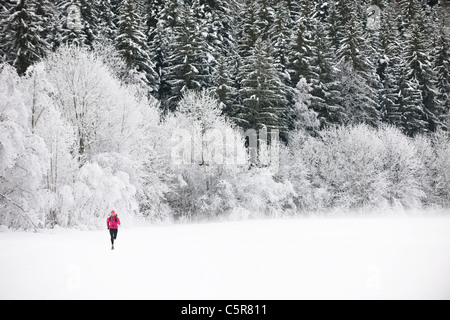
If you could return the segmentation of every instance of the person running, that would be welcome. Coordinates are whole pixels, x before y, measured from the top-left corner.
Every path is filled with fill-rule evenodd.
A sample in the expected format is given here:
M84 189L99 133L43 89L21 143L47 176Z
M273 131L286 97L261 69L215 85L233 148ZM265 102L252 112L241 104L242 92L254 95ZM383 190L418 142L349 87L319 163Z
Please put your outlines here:
M114 250L114 241L117 237L118 231L118 227L120 224L120 220L117 216L114 210L112 210L111 213L110 217L107 218L107 226L109 230L111 238L112 247L111 250Z

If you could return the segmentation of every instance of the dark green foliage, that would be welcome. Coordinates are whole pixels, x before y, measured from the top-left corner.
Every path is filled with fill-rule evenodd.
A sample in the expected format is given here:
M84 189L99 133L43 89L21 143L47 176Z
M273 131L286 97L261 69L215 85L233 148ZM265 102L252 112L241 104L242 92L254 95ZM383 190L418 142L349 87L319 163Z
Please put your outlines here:
M47 38L48 35L45 28L52 13L50 3L46 1L33 0L33 1L20 0L17 4L7 3L7 5L3 5L3 12L1 12L1 23L0 52L2 53L4 62L8 62L16 68L19 74L24 74L30 65L36 62L45 55L46 51L50 49L50 45Z
M448 5L446 1L430 2L419 0L390 1L386 0L361 1L341 0L328 1L286 0L133 0L27 0L15 1L8 0L0 3L0 60L14 65L21 74L47 52L65 44L74 44L92 49L106 44L115 47L125 61L129 74L124 79L132 81L142 80L140 84L159 101L164 112L174 111L184 90L210 88L223 105L223 112L244 128L266 126L280 129L285 132L293 129L293 90L301 79L305 79L311 90L309 107L317 113L322 128L335 124L364 123L377 126L382 122L393 124L409 134L434 131L448 126L449 100L449 54ZM377 5L381 10L381 30L372 30L366 26L368 5ZM68 8L73 5L79 8L80 15L76 25L68 21Z

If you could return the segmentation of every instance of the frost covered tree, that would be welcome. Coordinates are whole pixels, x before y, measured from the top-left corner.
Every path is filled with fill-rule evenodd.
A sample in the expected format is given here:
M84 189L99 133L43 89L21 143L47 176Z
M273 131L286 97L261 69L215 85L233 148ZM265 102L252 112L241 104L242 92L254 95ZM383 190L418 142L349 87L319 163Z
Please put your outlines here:
M120 83L97 54L78 47L63 47L44 61L48 81L54 89L52 96L57 109L61 116L60 124L68 123L65 133L68 138L73 137L72 143L64 144L64 134L60 132L58 141L52 141L55 137L46 133L46 129L41 129L48 145L63 150L68 147L76 165L69 183L60 183L55 193L55 205L58 211L56 222L61 225L78 226L86 225L101 217L109 207L116 207L126 214L127 219L138 216L139 203L150 196L151 202L156 200L148 191L144 172L145 164L149 159L147 151L155 141L153 128L157 126L160 116L156 109L156 101L150 100L135 86ZM56 120L53 130L57 131L59 127ZM73 212L73 216L67 216L67 212ZM71 172L67 167L66 175Z
M381 0L357 2L349 0L326 1L218 0L104 0L8 0L0 3L0 60L11 64L0 66L0 224L15 228L78 227L97 224L112 205L130 222L135 217L157 220L192 220L254 217L260 215L277 216L343 208L449 206L449 142L445 122L449 115L449 75L447 2L409 0L393 1ZM382 8L381 30L368 30L365 9L370 3ZM264 142L264 131L280 130L286 146ZM272 172L268 161L271 148L280 154L279 172ZM256 149L243 129L255 129L261 132ZM395 127L380 124L379 120Z
M137 217L138 204L135 197L136 189L130 182L128 174L122 171L116 172L112 171L111 168L105 168L96 163L87 162L79 171L72 188L63 190L66 192L61 195L67 199L65 204L68 205L71 214L66 217L66 226L85 228L97 228L103 224L103 219L109 208L113 208L122 214L121 219L132 226L133 217Z
M65 47L60 49L54 54L50 56L46 64L49 79L55 86L55 91L57 104L63 115L75 128L76 140L76 146L73 151L81 167L86 161L86 154L97 131L96 127L100 125L99 118L101 113L106 111L104 105L106 94L104 86L107 76L107 72L100 61L99 61L83 49L74 47Z
M441 130L438 130L431 138L433 149L433 155L431 158L432 173L431 175L433 183L433 197L434 201L431 203L437 203L442 206L447 207L450 205L450 156L450 138L448 133Z
M331 207L354 208L376 205L383 202L383 192L386 182L383 176L383 161L379 156L382 152L384 146L374 130L366 125L352 127L341 127L336 129L332 128L323 132L322 140L325 145L318 152L317 174L323 179L330 193L325 198L328 203Z
M169 128L172 133L172 138L169 147L171 160L168 190L166 197L172 208L175 219L188 220L210 218L214 218L228 214L236 203L234 184L237 173L247 166L247 162L243 136L222 114L219 102L207 91L195 91L191 90L185 92L179 104L176 114L168 118L162 126Z
M310 176L310 171L308 165L305 163L302 152L303 144L307 138L304 131L300 130L291 132L288 145L281 148L280 157L280 168L275 177L277 180L281 180L286 187L287 188L291 187L293 189L291 195L293 205L291 209L295 210L295 211L307 214L312 212L320 207L320 201L314 197L320 194L314 190Z
M312 97L311 93L312 89L310 85L308 85L306 79L302 78L299 82L294 90L294 97L293 116L294 126L295 130L300 130L309 134L314 135L318 132L320 127L320 123L318 119L318 115L311 107L311 103Z
M109 69L96 54L81 48L73 47L63 47L45 61L49 80L55 88L55 100L64 118L68 120L75 128L76 142L73 152L81 166L95 154L99 152L120 152L128 149L134 143L127 139L128 135L137 130L127 121L135 119L134 110L140 110L141 100L143 104L147 100L138 94L135 87L122 85L111 73Z
M206 135L216 129L216 125L220 125L224 120L222 117L222 105L213 97L211 93L204 90L198 92L191 90L185 92L181 100L178 105L177 111L185 116L187 119L193 126L194 131L193 136L199 137L197 143L199 150L194 156L196 162L200 163L202 165L206 164L209 161L205 155L207 152L207 145L203 145Z
M22 97L23 93L23 85L15 69L3 63L0 67L0 186L0 224L14 228L36 228L44 226L45 220L42 209L47 201L46 195L42 188L48 154L44 141L31 131L31 123L25 101Z
M23 80L24 84L24 93L26 104L29 110L32 132L42 138L49 153L49 158L46 164L44 178L44 182L42 187L46 192L49 200L43 208L45 219L45 227L52 227L56 225L64 226L68 224L64 223L70 212L63 209L65 208L63 195L68 186L73 182L78 167L76 161L71 153L73 144L75 143L75 136L73 127L67 120L63 118L52 97L54 93L54 88L47 78L44 63L39 63L30 68Z

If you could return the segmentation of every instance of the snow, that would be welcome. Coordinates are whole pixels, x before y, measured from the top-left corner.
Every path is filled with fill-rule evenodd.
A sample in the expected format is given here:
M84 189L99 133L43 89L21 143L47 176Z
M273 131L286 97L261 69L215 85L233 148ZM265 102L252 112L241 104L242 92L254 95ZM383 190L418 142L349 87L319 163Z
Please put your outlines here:
M120 228L114 252L110 250L108 231L74 231L60 230L44 233L0 232L0 299L304 299L450 299L450 217L409 218L376 218L322 218L279 220L258 220L237 222Z

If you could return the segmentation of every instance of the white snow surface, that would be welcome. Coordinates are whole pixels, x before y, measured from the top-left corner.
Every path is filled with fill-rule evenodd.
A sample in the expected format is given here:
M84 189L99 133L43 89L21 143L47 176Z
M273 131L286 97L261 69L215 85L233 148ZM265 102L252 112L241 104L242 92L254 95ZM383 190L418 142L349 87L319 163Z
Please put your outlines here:
M248 299L450 299L450 218L444 217L420 218L322 218L279 220L256 220L252 221L123 228L119 230L115 251L110 251L109 231L76 231L61 230L41 233L13 232L0 232L0 299Z

